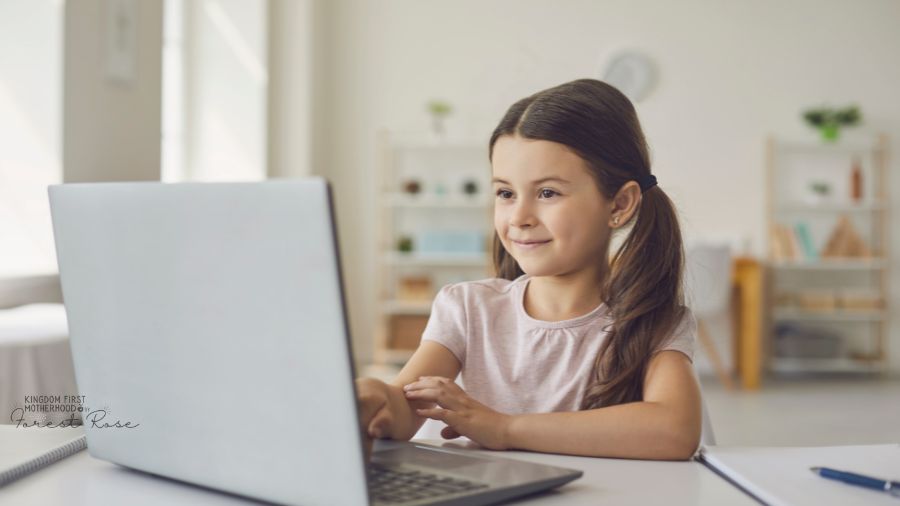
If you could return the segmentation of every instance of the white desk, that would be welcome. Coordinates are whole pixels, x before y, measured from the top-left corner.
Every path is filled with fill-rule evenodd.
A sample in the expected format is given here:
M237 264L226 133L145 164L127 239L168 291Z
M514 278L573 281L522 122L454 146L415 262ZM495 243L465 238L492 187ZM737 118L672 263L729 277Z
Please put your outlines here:
M756 505L755 501L696 462L663 462L589 458L519 452L488 452L496 455L584 470L583 477L556 490L520 500L515 504L538 505L585 505L589 504L644 505L648 504L685 505ZM0 504L64 504L68 506L98 506L110 504L149 505L221 505L258 504L251 500L131 470L93 458L85 450L0 489ZM0 450L4 439L14 435L14 427L0 427ZM440 445L441 441L422 441Z

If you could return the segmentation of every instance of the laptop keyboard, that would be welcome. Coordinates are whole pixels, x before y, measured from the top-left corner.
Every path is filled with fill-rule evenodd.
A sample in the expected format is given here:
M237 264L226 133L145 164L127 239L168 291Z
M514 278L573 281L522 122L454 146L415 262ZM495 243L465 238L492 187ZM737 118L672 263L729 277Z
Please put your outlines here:
M447 495L487 488L485 484L472 482L443 475L433 474L425 472L385 466L372 462L369 467L370 478L369 482L372 499L380 503L400 503L416 501Z

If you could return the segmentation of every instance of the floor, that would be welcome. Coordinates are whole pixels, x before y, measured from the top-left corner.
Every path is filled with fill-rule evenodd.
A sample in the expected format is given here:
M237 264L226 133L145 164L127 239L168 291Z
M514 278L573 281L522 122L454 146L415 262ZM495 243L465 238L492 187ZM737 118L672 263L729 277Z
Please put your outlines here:
M702 386L718 445L739 446L803 446L900 443L900 378L876 380L863 378L808 378L787 380L768 380L758 392L728 391L713 379L703 379Z

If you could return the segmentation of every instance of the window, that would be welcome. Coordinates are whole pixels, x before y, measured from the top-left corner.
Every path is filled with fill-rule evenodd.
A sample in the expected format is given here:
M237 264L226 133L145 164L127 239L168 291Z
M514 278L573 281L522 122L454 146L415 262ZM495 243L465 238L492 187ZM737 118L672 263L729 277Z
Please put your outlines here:
M266 177L267 66L267 2L263 0L204 0L200 1L168 0L165 6L163 90L162 179L168 181L259 180Z
M61 182L61 132L63 3L58 0L38 0L25 2L0 2L0 278L57 271L47 193L47 185Z

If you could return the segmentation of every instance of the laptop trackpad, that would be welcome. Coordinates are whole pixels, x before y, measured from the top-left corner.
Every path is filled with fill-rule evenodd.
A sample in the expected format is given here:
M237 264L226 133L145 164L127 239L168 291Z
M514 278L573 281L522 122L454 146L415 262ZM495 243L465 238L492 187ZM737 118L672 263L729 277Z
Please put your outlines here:
M460 455L459 453L408 443L403 443L398 447L389 446L376 451L371 459L379 464L418 468L431 469L440 474L449 474L475 482L486 483L494 487L512 486L525 483L554 480L574 473L570 470L510 459Z
M440 450L434 450L415 445L405 445L399 448L382 450L374 453L372 461L386 465L402 465L432 468L439 470L446 470L457 469L467 466L483 464L490 461L482 458L465 456Z

